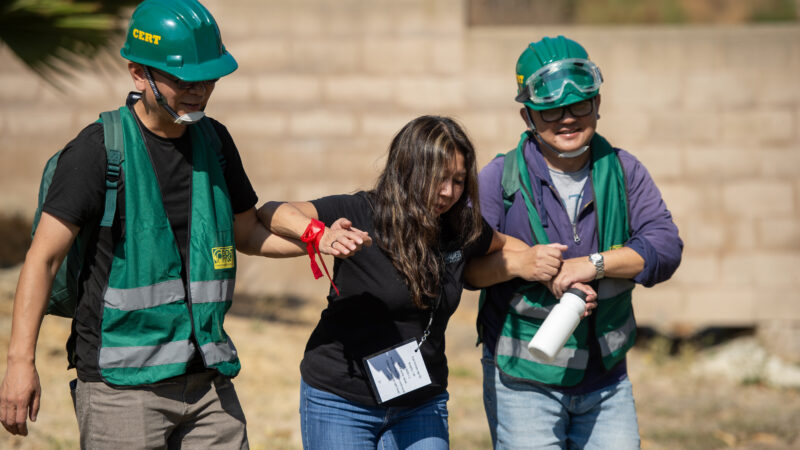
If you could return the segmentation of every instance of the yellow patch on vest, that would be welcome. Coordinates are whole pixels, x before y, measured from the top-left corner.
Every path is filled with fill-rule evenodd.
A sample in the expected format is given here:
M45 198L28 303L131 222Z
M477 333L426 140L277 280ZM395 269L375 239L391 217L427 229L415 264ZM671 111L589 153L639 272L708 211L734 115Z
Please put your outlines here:
M518 74L517 75L517 81L519 85L522 85L524 81L524 75Z
M615 244L617 245L612 245L609 249L609 250L613 250L623 248L624 245L622 244Z
M132 32L132 36L137 39L141 40L145 42L151 43L155 45L159 45L159 43L161 36L145 32L141 30L134 28Z
M214 263L214 269L216 270L234 268L234 250L233 246L227 246L225 247L215 247L211 249L212 256Z

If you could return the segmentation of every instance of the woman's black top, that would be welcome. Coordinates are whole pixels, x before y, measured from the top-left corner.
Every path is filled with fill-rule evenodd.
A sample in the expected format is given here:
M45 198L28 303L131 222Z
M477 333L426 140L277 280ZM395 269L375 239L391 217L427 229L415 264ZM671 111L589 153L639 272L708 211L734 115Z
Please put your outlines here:
M328 307L322 312L320 320L309 339L301 365L301 373L304 381L314 387L365 405L377 405L362 358L388 349L411 338L421 339L430 317L430 309L422 310L414 305L407 285L386 254L374 241L372 246L366 247L348 259L335 259L333 279L341 295L336 295L332 288L328 297ZM445 331L447 323L460 301L465 263L470 257L487 254L494 231L484 222L479 238L470 245L462 248L457 244L454 231L444 228L440 242L441 256L445 262L445 273L441 287L442 297L435 311L430 335L420 349L433 384L402 395L383 404L387 406L417 406L446 390L448 370L445 354ZM312 201L322 222L329 226L338 218L345 217L352 221L353 226L375 236L369 194L361 192L354 195L339 195L326 197Z

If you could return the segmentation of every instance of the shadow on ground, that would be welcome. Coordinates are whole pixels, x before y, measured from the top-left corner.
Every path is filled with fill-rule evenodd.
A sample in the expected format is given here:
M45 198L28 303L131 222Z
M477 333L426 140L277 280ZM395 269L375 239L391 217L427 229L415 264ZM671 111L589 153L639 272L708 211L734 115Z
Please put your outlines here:
M637 327L637 334L636 347L650 349L655 346L660 347L663 352L670 356L676 356L688 348L695 350L707 349L739 338L754 336L757 330L753 327L709 327L695 330L691 333L679 334L673 334L663 333L653 328L647 327Z
M300 312L306 307L308 302L304 299L291 295L280 296L262 295L254 295L246 294L236 294L229 313L235 316L272 322L278 322L293 325L308 325L309 323Z

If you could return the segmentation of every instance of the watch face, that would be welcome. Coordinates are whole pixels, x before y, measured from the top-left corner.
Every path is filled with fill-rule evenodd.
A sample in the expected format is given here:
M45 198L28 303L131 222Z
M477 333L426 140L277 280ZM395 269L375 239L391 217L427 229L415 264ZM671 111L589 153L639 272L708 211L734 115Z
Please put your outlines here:
M595 279L599 279L604 277L605 273L604 272L604 262L602 254L598 253L594 253L589 256L590 262L594 264L597 274Z

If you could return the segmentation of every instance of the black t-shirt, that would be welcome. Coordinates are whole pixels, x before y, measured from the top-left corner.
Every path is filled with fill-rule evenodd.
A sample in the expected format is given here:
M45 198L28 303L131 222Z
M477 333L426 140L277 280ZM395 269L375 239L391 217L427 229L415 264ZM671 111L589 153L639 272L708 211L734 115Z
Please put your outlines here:
M324 311L307 344L301 366L302 379L313 387L330 392L355 402L367 405L377 405L362 359L412 338L420 339L430 318L430 310L421 310L414 305L407 285L388 257L376 243L345 259L335 259L333 280L341 293L339 297L332 290L328 297L328 306ZM420 349L433 384L385 402L385 406L416 406L443 392L447 385L448 370L445 354L445 327L460 301L465 263L471 257L485 254L490 247L493 231L484 221L481 235L475 242L465 248L460 248L447 229L443 230L440 246L446 266L439 306L435 311L430 335ZM339 195L322 198L312 202L320 219L328 225L340 217L349 218L355 227L374 235L372 212L368 194L363 192L353 195Z
M75 360L78 376L82 381L100 381L97 368L103 295L108 279L114 247L124 234L125 196L125 182L120 185L115 219L112 228L100 228L99 224L105 208L106 151L102 124L92 123L82 130L65 148L60 157L42 211L82 228L89 227L94 234L88 245L84 268L79 279L81 294L73 325ZM130 108L139 125L158 180L166 213L177 242L182 259L186 260L191 202L192 152L189 130L177 139L162 138L154 134L141 124L134 110ZM227 129L217 121L210 119L221 141L225 165L224 174L234 214L244 212L255 206L257 197L245 172L237 149ZM203 363L198 359L191 364L195 369ZM182 269L182 276L186 284L185 269Z

